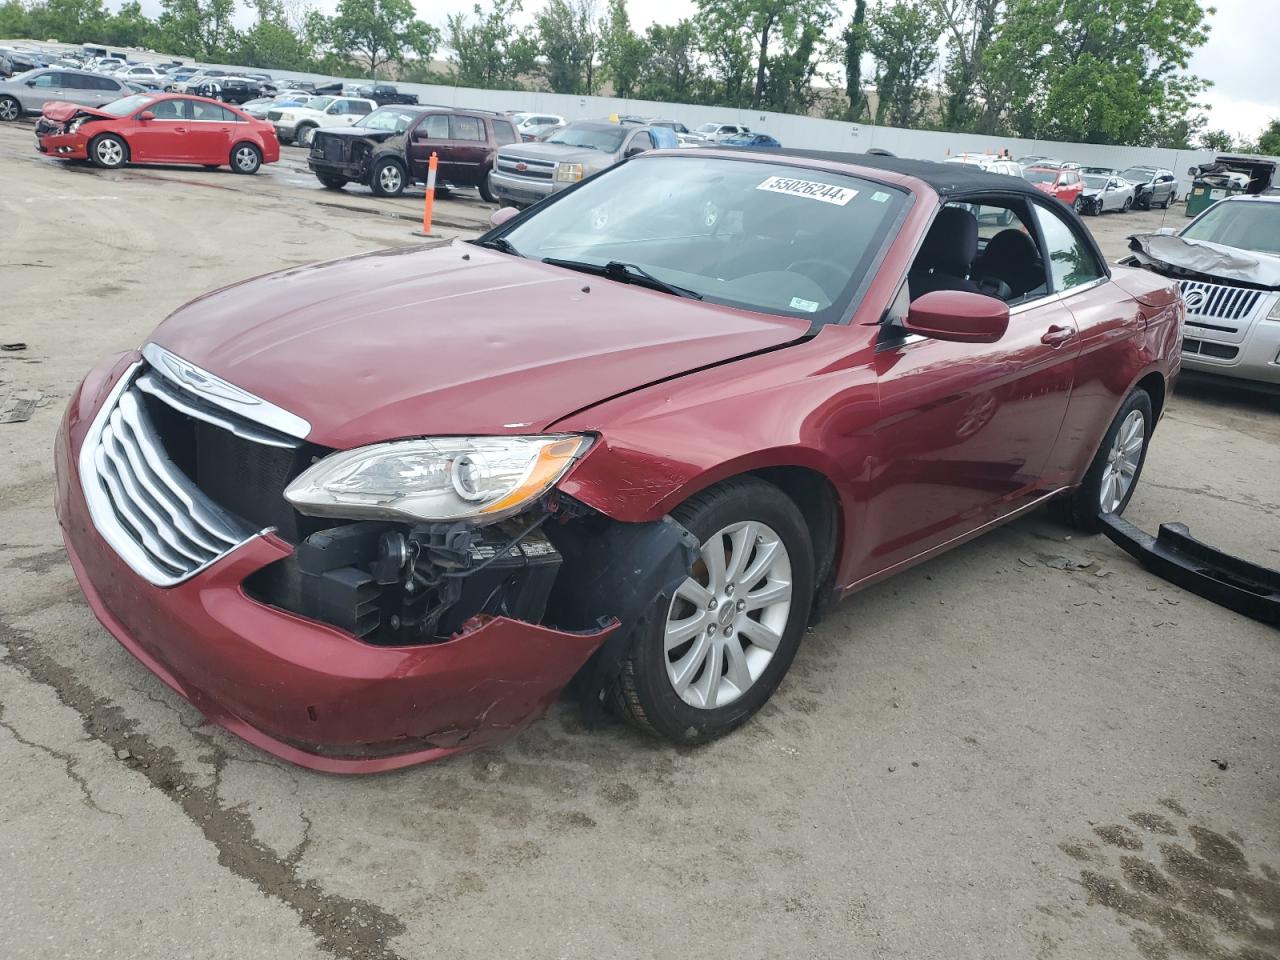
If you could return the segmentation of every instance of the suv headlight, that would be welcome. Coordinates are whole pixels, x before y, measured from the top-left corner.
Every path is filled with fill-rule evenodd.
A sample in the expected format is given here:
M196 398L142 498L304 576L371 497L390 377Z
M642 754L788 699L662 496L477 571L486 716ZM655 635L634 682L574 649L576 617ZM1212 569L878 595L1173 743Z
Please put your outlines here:
M280 118L280 122L292 122L295 118L294 114L286 111L281 113Z
M1277 296L1266 317L1267 320L1280 320L1280 296Z
M555 180L562 182L576 182L583 179L583 165L580 163L558 163L556 167Z
M495 522L521 511L554 485L591 444L591 437L564 434L550 436L443 438L394 441L339 452L322 459L294 480L285 491L285 498L303 514L354 519L382 519L415 522L461 520L478 524Z

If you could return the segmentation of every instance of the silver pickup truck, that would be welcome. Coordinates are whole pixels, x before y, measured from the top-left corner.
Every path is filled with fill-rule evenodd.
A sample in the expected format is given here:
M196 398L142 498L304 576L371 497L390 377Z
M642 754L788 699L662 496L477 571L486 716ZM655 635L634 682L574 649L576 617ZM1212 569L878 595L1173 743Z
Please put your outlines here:
M627 126L605 121L576 121L558 131L548 141L510 144L498 150L489 183L501 206L528 206L626 158L653 148L655 144L646 127Z

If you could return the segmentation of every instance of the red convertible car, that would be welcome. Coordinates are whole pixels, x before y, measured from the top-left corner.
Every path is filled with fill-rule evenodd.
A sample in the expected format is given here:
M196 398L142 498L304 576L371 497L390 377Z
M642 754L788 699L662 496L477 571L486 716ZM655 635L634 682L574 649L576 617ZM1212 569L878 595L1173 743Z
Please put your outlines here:
M141 349L105 358L74 393L56 442L57 508L72 566L96 615L129 651L212 720L275 755L325 772L381 771L505 739L535 719L571 680L588 712L611 707L645 731L693 744L726 734L761 708L784 677L809 624L829 603L1053 500L1064 518L1087 530L1128 503L1178 370L1184 309L1174 280L1107 264L1073 212L1023 181L959 166L870 156L697 150L644 153L518 214L504 209L480 239L384 251L252 279L201 297L169 316Z
M37 150L61 160L88 160L100 167L112 169L131 163L198 164L210 168L228 166L238 174L255 174L262 164L279 160L279 144L272 124L254 118L231 105L200 97L170 94L142 94L122 98L97 109L60 101L46 104L36 128Z

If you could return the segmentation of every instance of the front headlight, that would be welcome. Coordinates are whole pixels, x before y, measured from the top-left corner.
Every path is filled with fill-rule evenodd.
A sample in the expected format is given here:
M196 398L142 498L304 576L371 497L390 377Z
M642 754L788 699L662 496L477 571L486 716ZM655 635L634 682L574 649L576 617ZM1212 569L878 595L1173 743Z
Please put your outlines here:
M289 112L282 112L280 116L280 122L292 122L295 118L294 114Z
M1280 296L1278 296L1267 314L1267 320L1280 320Z
M303 514L354 519L377 519L411 521L464 521L489 524L519 512L551 488L589 447L591 438L578 435L555 436L438 438L387 442L336 453L321 460L298 477L285 490L285 498Z
M81 117L73 120L67 125L67 134L74 134L85 122L87 118Z
M583 179L583 165L580 163L558 163L556 167L555 180L562 182L576 182Z

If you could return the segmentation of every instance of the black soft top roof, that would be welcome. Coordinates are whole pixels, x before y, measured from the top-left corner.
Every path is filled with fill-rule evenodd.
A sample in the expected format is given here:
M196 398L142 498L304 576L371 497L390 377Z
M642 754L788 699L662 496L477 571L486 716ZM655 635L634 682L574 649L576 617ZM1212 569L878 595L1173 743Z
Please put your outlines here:
M936 192L945 197L985 192L1018 193L1034 196L1044 196L1030 182L1018 177L986 172L971 164L947 163L862 153L789 149L785 148L770 154L831 162L852 164L914 177L930 185Z

